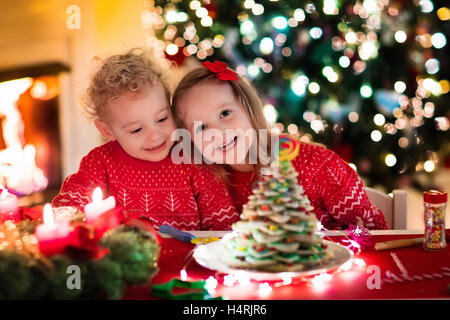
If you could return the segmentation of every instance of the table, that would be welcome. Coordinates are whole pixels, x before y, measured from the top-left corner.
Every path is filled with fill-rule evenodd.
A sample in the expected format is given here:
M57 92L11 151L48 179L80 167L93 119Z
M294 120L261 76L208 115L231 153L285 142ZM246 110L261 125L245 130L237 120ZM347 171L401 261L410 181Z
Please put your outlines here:
M219 283L213 296L222 296L229 299L248 300L279 300L358 299L450 299L450 246L443 251L437 252L426 252L421 245L415 246L382 251L376 251L371 247L353 258L354 263L350 270L334 273L329 281L326 277L310 278L306 281L294 279L292 283L288 285L278 282L264 282L251 281L246 286L236 283L231 287L223 284L225 275L216 274L216 272L202 267L193 260L186 269L188 280L192 281L215 277ZM176 277L180 278L180 271L183 267L186 256L195 246L172 238L160 237L161 252L159 263L160 272L151 279L153 284L165 283ZM381 230L372 232L372 244L382 241L411 238L423 237L423 230ZM151 294L150 286L128 288L123 299L155 299ZM343 239L343 231L329 231L326 235L334 241L339 242ZM223 236L225 232L192 231L195 236ZM397 280L387 277L385 272L390 272L397 276ZM401 279L402 271L407 272L410 280ZM377 286L377 271L379 271L380 286ZM354 262L362 262L366 265L359 265Z

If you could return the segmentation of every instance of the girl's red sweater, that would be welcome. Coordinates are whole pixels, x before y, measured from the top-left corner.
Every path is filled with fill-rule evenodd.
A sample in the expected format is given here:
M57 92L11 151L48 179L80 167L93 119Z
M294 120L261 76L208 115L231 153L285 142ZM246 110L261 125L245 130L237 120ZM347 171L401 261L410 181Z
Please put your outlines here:
M298 155L292 162L298 174L298 183L303 186L305 192L314 208L316 216L326 229L346 229L350 224L357 225L363 224L367 229L388 229L385 218L381 210L371 203L365 191L363 183L355 171L348 164L332 151L313 144L300 143L300 151ZM252 172L242 172L230 169L230 191L238 211L242 213L242 206L247 202L256 178Z

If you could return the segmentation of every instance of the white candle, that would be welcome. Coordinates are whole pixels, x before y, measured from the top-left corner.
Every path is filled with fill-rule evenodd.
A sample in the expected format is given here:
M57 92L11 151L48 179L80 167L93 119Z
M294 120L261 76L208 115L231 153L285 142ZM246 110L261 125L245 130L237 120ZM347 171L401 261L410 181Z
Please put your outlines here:
M104 213L116 207L115 197L111 196L107 197L109 198L103 199L102 190L98 186L93 193L93 201L85 206L84 211L86 218L87 223L93 223Z
M9 193L7 189L5 188L4 188L1 193L0 198L0 221L3 220L20 220L20 215L18 202L18 198L16 195Z
M35 234L39 242L51 240L59 240L67 238L67 237L70 232L70 221L66 220L56 223L55 223L53 210L50 204L45 204L43 214L43 224L38 225L36 229Z

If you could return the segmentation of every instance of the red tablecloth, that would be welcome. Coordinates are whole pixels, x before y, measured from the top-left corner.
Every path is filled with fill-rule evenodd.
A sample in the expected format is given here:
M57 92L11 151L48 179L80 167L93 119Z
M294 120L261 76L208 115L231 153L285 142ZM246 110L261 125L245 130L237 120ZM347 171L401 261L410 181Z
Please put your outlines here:
M246 286L242 286L236 283L231 287L223 285L223 275L219 275L214 271L203 268L193 260L188 266L187 270L188 280L193 281L215 276L218 281L218 285L215 294L232 299L246 300L261 299L287 299L291 300L300 299L438 299L450 299L450 271L444 272L442 267L450 268L450 245L445 251L437 252L428 252L422 249L421 245L382 251L376 251L371 248L354 257L363 259L367 266L363 267L353 266L350 270L334 273L330 281L324 283L320 286L315 285L310 281L294 280L293 284L280 286L271 282L272 291L268 294L262 295L257 291L261 282L252 281ZM159 261L160 272L151 280L153 284L165 283L175 277L179 277L186 256L195 246L170 238L161 240L161 253ZM400 276L401 272L390 253L395 253L410 277L428 275L434 275L432 279L387 283L382 281L380 289L369 289L367 282L375 283L368 278L374 275L373 271L369 273L369 266L377 266L381 272L381 279L386 279L386 270ZM124 299L155 299L151 295L150 285L146 287L133 287L127 289ZM372 237L372 243L384 241L419 237L417 235L378 235ZM340 237L333 237L333 241L340 241Z

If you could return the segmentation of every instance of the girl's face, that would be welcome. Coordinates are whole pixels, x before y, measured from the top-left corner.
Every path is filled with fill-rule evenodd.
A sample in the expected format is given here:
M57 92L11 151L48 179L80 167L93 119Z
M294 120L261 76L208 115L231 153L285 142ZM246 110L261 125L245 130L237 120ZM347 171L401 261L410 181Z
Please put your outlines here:
M231 87L227 83L205 82L197 85L187 90L182 96L177 107L179 116L182 120L189 131L194 144L205 159L211 162L221 164L237 165L245 163L250 147L255 139L254 132L248 115L241 104L236 97Z

